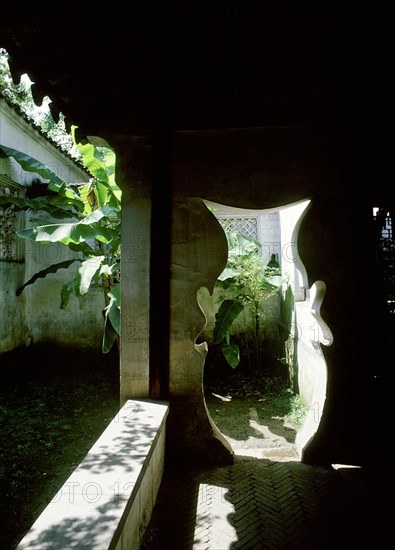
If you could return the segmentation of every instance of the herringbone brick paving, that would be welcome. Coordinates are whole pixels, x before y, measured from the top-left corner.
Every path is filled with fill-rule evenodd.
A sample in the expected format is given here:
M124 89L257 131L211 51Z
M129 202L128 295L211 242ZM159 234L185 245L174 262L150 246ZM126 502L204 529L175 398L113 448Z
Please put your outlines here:
M393 524L391 502L393 495L393 477L383 478L383 471L366 473L363 469L335 469L330 466L311 466L297 462L277 462L254 458L237 456L233 465L187 471L167 472L162 483L153 515L142 545L141 550L165 549L180 550L253 550L257 549L274 550L368 549L381 550L395 548L395 535L390 532Z

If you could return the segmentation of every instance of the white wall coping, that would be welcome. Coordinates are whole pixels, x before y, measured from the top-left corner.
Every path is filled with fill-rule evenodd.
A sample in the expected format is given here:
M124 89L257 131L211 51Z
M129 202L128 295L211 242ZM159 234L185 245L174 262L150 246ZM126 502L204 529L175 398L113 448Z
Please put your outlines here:
M67 170L67 174L73 174L78 180L87 181L91 176L79 161L75 159L52 140L39 130L37 125L33 121L29 122L26 117L19 113L10 105L4 99L0 98L0 144L19 150L26 154L30 155L44 164L50 163L47 166L60 177L64 179L68 179L68 175L61 173ZM21 173L25 172L18 165L16 169ZM34 173L32 177L37 177Z
M128 400L101 435L81 462L38 518L17 547L17 550L81 549L108 549L113 542L114 535L119 536L119 525L123 523L136 496L158 439L164 428L168 410L168 403L145 400Z

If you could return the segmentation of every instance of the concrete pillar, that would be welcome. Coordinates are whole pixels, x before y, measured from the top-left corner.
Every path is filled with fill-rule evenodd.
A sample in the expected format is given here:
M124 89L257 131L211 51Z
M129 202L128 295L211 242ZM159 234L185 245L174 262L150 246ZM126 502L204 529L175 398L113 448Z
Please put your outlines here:
M167 435L167 459L172 462L191 465L231 463L233 459L233 450L210 418L205 404L203 386L203 373L207 347L206 342L196 345L196 340L205 325L205 317L197 302L197 291L204 286L212 293L215 281L226 265L227 257L227 247L226 238L218 222L199 197L177 201L173 204L172 221L172 230L170 330L169 390L170 408Z
M120 398L122 406L128 398L149 396L150 287L151 212L152 144L144 138L129 136L118 136L111 140L117 155L116 180L122 191L122 220L121 233L122 237L121 274L121 331L120 354Z

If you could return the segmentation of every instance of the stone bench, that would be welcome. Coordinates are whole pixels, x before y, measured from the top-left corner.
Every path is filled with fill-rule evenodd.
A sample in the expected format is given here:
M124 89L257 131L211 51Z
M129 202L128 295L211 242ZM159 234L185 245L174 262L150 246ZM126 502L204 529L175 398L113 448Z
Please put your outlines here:
M98 439L84 458L41 514L19 544L17 550L67 550L75 548L79 550L92 549L134 550L139 548L146 527L150 519L163 474L165 445L165 431L168 403L144 400L128 400Z

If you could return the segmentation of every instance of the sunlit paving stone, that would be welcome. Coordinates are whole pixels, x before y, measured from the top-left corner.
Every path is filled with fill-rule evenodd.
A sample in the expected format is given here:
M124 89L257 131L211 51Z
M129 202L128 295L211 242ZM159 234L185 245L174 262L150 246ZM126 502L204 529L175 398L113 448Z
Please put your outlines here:
M196 524L194 538L194 548L201 550L208 548L215 548L215 546L223 548L230 547L231 543L237 540L237 534L234 526L230 523L229 519L235 511L232 503L226 499L228 489L218 486L201 483L199 488L197 512L196 513Z

